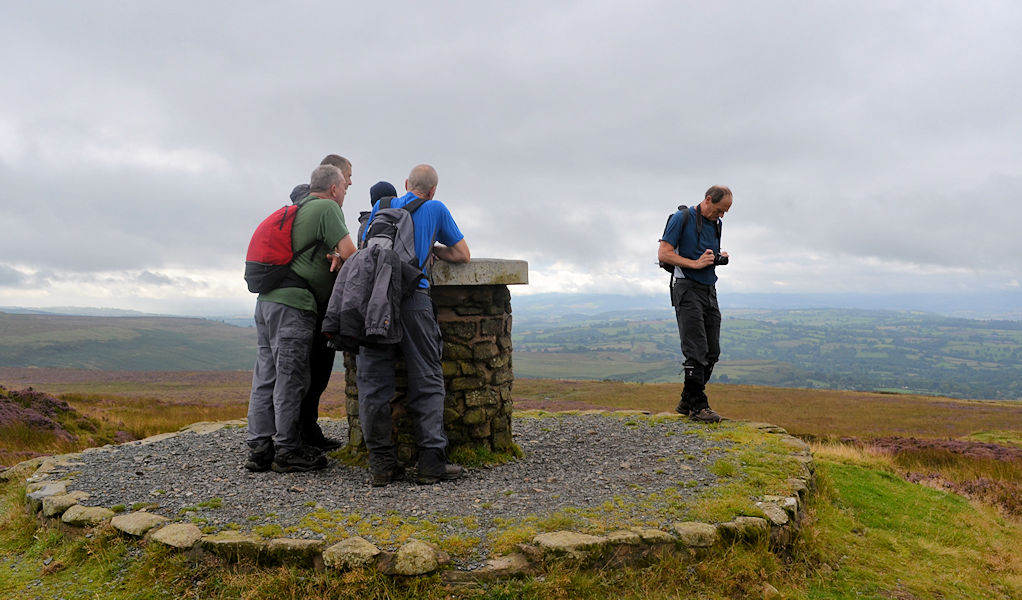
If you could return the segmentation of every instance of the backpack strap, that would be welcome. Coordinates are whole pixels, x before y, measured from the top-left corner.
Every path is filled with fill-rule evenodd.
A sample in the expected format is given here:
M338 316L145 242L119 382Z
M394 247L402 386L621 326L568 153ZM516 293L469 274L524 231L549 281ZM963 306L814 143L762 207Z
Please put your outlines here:
M278 288L290 287L296 287L312 291L311 285L302 277L295 273L292 267L294 261L307 252L321 245L320 240L314 240L301 249L296 251L292 250L292 258L291 262L288 266L288 271ZM294 219L297 219L297 211L314 197L311 195L300 201L294 204L295 214Z
M433 252L433 245L436 243L434 238L429 244L427 254L422 261L423 268L421 267L417 258L413 257L410 262L417 269L425 268L425 272L424 277L432 288L432 271L430 262ZM408 211L410 215L415 213L428 199L427 198L415 197L417 199L407 204L403 208Z
M292 262L300 256L311 249L316 247L322 243L318 240L313 240L311 243L297 251L293 251L292 258ZM314 197L310 195L304 199L294 204L295 212L294 219L297 219L297 211Z
M683 204L678 206L678 210L682 212L682 218L681 225L679 231L678 244L675 245L676 251L680 246L681 241L681 237L683 234L684 228L688 218L689 212L688 208L690 208Z
M689 208L685 205L678 205L678 211L682 213L681 223L679 228L677 241L674 245L675 253L680 253L680 246L682 241L682 237L684 233L684 228L688 219L689 213ZM671 220L669 216L668 221Z
M410 213L413 213L427 201L428 199L416 197L416 199L402 207Z
M722 239L722 220L718 218L714 224L718 240L718 246L720 246ZM703 219L697 219L697 237L701 232L701 227ZM695 206L697 214L701 217L701 211L698 204Z

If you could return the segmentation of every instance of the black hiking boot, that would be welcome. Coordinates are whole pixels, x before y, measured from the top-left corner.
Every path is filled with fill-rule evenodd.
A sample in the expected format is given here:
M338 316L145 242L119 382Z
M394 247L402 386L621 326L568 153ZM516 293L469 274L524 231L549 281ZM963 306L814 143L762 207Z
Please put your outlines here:
M705 423L718 423L723 419L720 415L707 406L707 407L695 410L688 415L693 421Z
M371 471L371 485L374 487L383 487L393 482L403 480L405 473L405 469L399 463L390 468L378 471Z
M690 416L693 411L692 407L687 396L683 393L680 398L675 410L678 413L685 416Z
M277 453L271 465L272 470L279 473L301 472L305 472L322 469L326 467L328 462L327 457L322 454L318 449L307 445L303 445L293 451Z
M464 468L459 465L451 463L444 464L442 472L436 474L419 472L416 478L416 483L423 485L435 484L441 481L450 481L455 480L461 477L465 474Z
M680 414L690 417L697 412L703 407L708 406L705 394L705 384L703 378L703 369L702 365L697 363L693 364L685 363L685 371L684 386L676 410Z
M317 436L310 436L304 441L307 445L317 448L322 451L325 452L336 450L344 446L344 442L340 441L340 440L328 437L321 433Z
M247 470L254 472L264 472L270 469L274 458L274 447L272 441L268 440L264 442L248 442L249 453L244 466Z

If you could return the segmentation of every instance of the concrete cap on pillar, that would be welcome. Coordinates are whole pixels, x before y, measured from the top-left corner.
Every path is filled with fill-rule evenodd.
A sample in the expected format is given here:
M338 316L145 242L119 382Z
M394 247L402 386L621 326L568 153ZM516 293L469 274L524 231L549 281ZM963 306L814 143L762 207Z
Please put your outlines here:
M437 261L432 265L432 273L433 285L438 286L502 285L528 284L528 262L523 260L494 259L490 258L474 258L466 264Z

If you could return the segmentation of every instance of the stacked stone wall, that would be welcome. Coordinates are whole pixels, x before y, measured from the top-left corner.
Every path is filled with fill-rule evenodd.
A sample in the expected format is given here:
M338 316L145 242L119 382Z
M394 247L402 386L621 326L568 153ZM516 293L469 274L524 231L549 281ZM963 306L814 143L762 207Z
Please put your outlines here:
M465 446L501 452L511 448L512 381L512 323L510 293L506 285L446 285L433 287L432 296L443 338L443 372L445 383L445 428L452 447ZM403 361L397 360L397 393L392 403L395 437L399 460L412 462L416 455L414 429L403 402L407 385ZM349 444L355 448L365 448L358 416L358 397L356 365L353 355L346 353L344 359L346 374L346 404L349 426Z

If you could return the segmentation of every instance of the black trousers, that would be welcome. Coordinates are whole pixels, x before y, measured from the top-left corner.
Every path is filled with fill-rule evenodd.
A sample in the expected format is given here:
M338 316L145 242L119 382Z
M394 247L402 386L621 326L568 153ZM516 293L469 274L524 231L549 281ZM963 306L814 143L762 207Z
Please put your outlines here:
M671 297L676 315L685 367L685 389L688 394L695 394L702 397L692 400L697 404L705 404L704 388L720 355L720 336L721 316L718 305L715 287L686 279L674 279L671 288Z
M322 325L321 319L317 324L316 331L309 357L310 383L308 389L301 402L299 417L299 430L304 442L308 443L318 441L323 438L323 433L317 422L319 414L319 405L321 396L329 384L333 368L336 352L327 346L327 340L320 332Z

